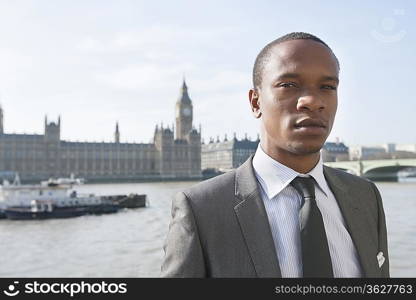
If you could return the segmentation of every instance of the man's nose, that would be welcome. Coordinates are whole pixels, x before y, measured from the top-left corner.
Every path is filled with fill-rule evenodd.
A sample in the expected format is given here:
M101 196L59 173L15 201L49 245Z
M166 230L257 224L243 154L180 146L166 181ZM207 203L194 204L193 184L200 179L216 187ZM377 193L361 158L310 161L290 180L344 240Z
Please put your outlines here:
M313 93L308 92L299 97L297 103L297 110L302 111L302 110L315 111L319 111L324 109L325 108L325 104L320 96Z

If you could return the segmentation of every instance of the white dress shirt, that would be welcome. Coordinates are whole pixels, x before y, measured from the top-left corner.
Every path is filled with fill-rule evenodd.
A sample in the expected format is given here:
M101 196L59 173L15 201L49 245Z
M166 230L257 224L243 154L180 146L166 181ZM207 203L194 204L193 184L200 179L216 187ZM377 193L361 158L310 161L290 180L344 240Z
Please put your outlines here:
M302 200L300 194L289 184L296 176L312 176L315 180L315 193L317 205L321 212L327 236L329 249L332 262L334 277L361 277L362 273L357 252L349 233L346 228L345 222L337 202L324 177L322 157L314 168L308 174L301 174L273 159L264 152L259 144L253 160L253 166L261 191L261 196L264 202L270 225L282 275L282 277L302 277L303 272L302 265L299 212Z

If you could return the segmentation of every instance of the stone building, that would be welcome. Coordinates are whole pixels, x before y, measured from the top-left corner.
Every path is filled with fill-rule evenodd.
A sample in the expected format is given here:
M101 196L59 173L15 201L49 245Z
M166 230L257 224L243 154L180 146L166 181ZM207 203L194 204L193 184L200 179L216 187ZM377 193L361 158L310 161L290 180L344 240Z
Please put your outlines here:
M385 159L389 159L390 157L389 153L387 152L385 147L381 146L367 146L357 145L353 145L349 147L349 150L350 160L364 160Z
M349 148L343 143L339 141L335 141L337 142L326 142L323 146L321 152L323 161L326 162L346 161L349 160Z
M3 111L0 106L0 172L18 172L22 181L36 181L43 180L53 177L68 177L72 172L76 176L91 181L157 180L164 179L194 179L201 178L201 130L197 131L193 126L193 109L185 81L184 80L179 97L176 103L176 138L174 134L174 128L165 127L156 125L154 133L154 142L149 144L143 143L121 143L119 125L117 121L114 137L114 142L77 142L61 140L61 118L59 117L57 122L49 122L45 116L44 134L23 134L5 133L3 126Z
M416 144L398 144L396 145L395 146L395 150L398 151L403 151L416 153ZM1 118L1 114L0 116Z
M235 134L232 140L228 140L226 135L223 141L220 141L218 136L216 142L212 139L206 144L202 144L201 163L201 167L203 171L210 170L216 172L224 172L236 168L246 161L248 157L256 151L259 141L259 137L254 141L249 140L246 135L244 139L238 140Z
M0 134L3 134L4 133L3 122L4 124L3 117L3 110L1 104L0 105Z
M201 163L201 168L204 175L208 177L237 168L248 159L249 156L255 153L259 142L259 135L255 141L249 140L246 135L244 139L238 140L234 134L233 140L228 140L226 136L223 141L220 141L219 136L215 141L211 138L208 144L202 144ZM324 162L349 160L349 148L343 143L338 141L336 142L326 142L321 151Z

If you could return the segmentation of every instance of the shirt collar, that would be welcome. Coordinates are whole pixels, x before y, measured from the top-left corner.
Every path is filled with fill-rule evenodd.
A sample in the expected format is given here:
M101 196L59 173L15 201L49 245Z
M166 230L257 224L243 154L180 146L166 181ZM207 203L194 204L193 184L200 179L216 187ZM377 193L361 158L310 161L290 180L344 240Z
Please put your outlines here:
M326 189L327 185L325 179L323 171L323 164L321 154L317 164L311 171L306 174L302 174L284 165L267 155L263 150L259 144L253 159L253 166L256 175L262 187L269 199L274 197L290 184L290 183L295 177L308 175L313 177L317 183L321 191L328 196Z

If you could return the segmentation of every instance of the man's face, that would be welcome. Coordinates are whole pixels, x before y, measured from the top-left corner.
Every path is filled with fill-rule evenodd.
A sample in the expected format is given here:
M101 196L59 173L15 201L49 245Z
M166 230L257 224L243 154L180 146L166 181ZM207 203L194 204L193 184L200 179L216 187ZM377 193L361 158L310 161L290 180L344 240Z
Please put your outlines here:
M292 40L276 45L271 51L271 55L264 68L262 75L262 82L257 91L259 111L262 122L262 143L266 143L270 147L299 155L315 153L321 149L332 128L337 108L337 93L339 68L336 59L329 49L322 44L311 40Z

